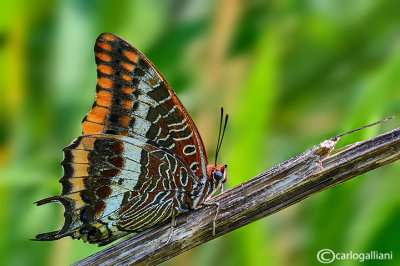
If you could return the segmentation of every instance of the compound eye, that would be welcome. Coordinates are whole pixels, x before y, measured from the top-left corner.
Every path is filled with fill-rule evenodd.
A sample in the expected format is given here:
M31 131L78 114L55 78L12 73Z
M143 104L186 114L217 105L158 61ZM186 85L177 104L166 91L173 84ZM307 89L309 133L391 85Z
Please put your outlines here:
M219 171L215 171L213 174L215 180L218 182L223 178L223 174Z

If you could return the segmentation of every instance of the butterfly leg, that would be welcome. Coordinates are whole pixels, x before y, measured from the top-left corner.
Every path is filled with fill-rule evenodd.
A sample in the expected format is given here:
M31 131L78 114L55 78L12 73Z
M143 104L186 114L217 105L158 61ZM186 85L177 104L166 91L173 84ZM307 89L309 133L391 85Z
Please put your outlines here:
M176 208L173 208L172 211L172 216L170 228L170 233L168 238L166 244L168 244L173 234L173 229L175 225L175 224Z
M179 207L174 207L172 210L172 217L170 229L170 234L168 238L167 243L168 244L173 234L173 230L176 225L176 221L175 218L179 212L183 212L184 213L189 211L187 209L183 209Z
M212 203L204 202L200 205L207 206L216 206L216 210L215 215L213 219L213 229L212 233L213 237L215 235L216 223L216 219L218 214L219 208L219 204L215 202Z

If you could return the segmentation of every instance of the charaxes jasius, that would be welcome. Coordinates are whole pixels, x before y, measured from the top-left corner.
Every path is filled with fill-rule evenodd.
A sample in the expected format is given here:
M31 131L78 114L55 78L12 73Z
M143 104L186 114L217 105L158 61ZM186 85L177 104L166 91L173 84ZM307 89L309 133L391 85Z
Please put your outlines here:
M37 205L53 202L61 203L64 207L64 225L60 230L37 235L35 240L44 241L54 240L69 236L86 242L104 245L133 232L139 232L169 219L173 221L176 215L207 204L207 200L219 189L226 180L226 165L209 164L204 146L198 130L187 111L163 76L145 56L126 41L114 34L104 33L97 38L94 49L98 75L95 101L90 111L82 121L82 134L63 150L64 156L62 163L64 174L60 181L62 188L61 195L48 198L38 201ZM219 135L217 154L222 140Z

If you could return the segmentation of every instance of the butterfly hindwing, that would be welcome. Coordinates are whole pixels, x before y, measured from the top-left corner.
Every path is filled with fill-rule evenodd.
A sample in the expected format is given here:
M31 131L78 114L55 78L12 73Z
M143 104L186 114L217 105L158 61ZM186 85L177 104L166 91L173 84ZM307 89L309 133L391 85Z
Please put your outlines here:
M55 239L69 235L75 238L81 238L92 243L104 244L115 237L125 233L141 231L171 217L173 209L177 206L176 197L188 195L177 192L183 189L189 192L196 180L181 160L166 150L147 144L142 137L138 136L134 138L114 135L95 134L80 137L64 149L64 159L62 163L64 170L64 175L61 179L63 190L60 196L50 198L38 203L43 204L50 200L61 202L65 208L65 223L62 229L55 235L50 236ZM41 238L50 237L48 233Z

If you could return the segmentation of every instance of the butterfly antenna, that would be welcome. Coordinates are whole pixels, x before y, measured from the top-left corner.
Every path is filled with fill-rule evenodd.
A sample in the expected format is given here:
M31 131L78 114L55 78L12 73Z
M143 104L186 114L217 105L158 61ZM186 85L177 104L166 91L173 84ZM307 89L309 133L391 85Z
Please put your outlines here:
M217 163L217 159L222 143L228 120L228 115L226 115L225 118L224 126L222 131L222 135L217 145L216 157L215 166ZM221 126L222 124L222 118L221 120ZM221 114L222 116L222 113Z
M223 107L221 107L221 114L220 118L219 133L217 143L216 149L215 160L215 166L217 162L218 152L218 148L220 140L222 126L223 118Z
M224 135L226 128L228 120L228 115L226 115L225 118L224 128L223 129L222 134L219 145L218 152L219 153L222 143L224 136Z

